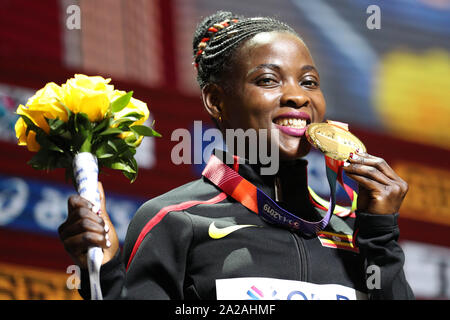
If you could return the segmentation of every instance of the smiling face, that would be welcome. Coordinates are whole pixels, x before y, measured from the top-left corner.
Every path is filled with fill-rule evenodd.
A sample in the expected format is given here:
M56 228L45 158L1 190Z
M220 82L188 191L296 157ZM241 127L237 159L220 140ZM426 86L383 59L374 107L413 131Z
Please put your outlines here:
M319 76L311 56L303 41L293 34L286 32L263 32L254 36L237 49L233 56L231 74L227 78L229 88L221 96L221 102L217 104L223 121L221 125L222 129L267 129L270 137L270 130L279 129L279 143L280 159L291 160L304 156L309 152L310 146L305 137L306 125L312 122L321 122L324 117L326 106L324 98L319 86Z

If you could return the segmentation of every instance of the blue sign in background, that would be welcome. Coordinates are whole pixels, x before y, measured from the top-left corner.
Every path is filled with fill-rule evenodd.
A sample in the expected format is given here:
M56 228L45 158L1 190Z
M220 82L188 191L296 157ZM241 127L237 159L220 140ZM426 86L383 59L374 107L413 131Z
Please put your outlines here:
M0 174L0 226L8 228L56 236L59 225L64 222L67 216L67 201L69 196L76 193L72 187L61 184L52 183L31 179ZM138 198L110 193L106 190L106 200L107 211L116 229L120 242L124 241L129 222L139 207L144 203L145 199Z

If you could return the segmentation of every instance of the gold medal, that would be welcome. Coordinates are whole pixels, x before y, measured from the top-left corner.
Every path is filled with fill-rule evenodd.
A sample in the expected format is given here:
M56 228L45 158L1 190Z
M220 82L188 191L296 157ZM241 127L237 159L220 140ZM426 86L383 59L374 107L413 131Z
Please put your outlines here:
M306 133L306 137L311 144L327 156L336 160L346 161L349 157L350 153L354 153L358 148L360 152L366 152L366 149L363 143L354 135L348 131L348 126L343 123L331 121L327 121L327 123L313 123L308 126Z

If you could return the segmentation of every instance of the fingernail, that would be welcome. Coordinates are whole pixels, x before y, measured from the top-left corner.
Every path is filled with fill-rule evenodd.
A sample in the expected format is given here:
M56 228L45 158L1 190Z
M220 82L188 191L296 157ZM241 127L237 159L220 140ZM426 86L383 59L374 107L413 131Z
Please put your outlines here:
M359 158L356 154L352 153L350 153L350 158L354 160L357 160Z
M109 248L111 245L111 243L108 239L106 242L106 246Z
M345 167L347 167L351 164L349 162L345 161L343 165Z
M104 229L107 234L109 230L109 225L107 224L105 224Z
M98 205L94 205L91 209L91 211L93 211L95 213L99 215L100 213L99 214L100 209Z
M106 241L107 240L109 240L109 235L107 233L105 236Z

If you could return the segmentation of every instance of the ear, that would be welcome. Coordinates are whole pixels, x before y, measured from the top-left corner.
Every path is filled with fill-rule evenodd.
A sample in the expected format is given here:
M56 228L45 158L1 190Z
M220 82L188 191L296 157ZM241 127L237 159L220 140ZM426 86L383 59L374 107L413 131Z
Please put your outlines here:
M216 84L209 84L202 88L202 97L204 106L209 115L219 123L219 117L223 118L224 114L223 110L224 104L224 91L222 87Z

